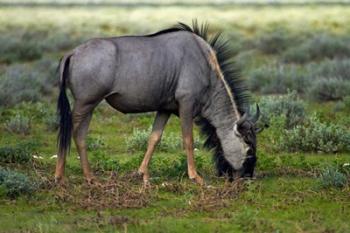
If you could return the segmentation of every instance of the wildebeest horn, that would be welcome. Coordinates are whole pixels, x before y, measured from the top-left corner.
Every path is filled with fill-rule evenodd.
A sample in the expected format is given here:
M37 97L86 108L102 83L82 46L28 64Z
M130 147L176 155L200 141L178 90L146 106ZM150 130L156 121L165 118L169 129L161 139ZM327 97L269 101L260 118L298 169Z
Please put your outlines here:
M252 122L256 123L258 120L260 116L260 109L258 104L256 104L256 112L255 116L253 116L252 120L251 118Z
M237 125L241 125L248 117L248 115L246 111L241 118L236 122Z

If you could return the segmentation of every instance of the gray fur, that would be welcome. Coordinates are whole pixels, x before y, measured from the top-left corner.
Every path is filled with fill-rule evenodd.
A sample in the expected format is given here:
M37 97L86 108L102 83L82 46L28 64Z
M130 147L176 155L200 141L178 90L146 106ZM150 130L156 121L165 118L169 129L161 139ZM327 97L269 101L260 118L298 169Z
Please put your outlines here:
M104 99L114 108L124 113L152 112L153 111L171 113L178 115L181 111L190 113L192 120L197 116L203 116L216 128L216 132L221 143L226 160L237 170L242 169L247 153L248 146L240 135L236 134L233 129L236 122L240 117L233 101L232 94L210 59L210 56L215 53L204 40L191 32L183 31L176 31L152 36L132 36L98 39L93 39L75 48L68 56L70 56L69 74L67 82L75 100L73 112L74 136L81 159L82 165L87 162L86 153L84 141L93 109Z

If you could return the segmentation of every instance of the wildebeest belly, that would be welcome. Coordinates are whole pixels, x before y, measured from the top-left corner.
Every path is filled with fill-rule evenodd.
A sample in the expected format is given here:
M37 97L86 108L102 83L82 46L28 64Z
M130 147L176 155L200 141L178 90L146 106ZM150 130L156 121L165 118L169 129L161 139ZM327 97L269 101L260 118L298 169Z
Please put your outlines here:
M150 96L145 93L140 92L138 93L114 93L106 97L106 101L114 108L121 112L126 113L136 113L156 111L160 111L160 110L173 112L177 112L177 105L174 97L170 96L164 97L166 96L161 97L157 95Z

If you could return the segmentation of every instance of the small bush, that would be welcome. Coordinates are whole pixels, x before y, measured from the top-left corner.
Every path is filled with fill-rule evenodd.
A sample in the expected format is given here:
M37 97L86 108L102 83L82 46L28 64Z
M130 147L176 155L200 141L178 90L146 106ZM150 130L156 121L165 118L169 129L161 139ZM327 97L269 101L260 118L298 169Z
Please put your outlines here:
M290 48L286 51L284 52L282 56L282 60L286 63L305 63L308 61L312 60L310 53L307 50L306 46L304 45L294 48Z
M347 96L343 99L342 103L343 101L344 107L344 108L348 110L349 112L350 110L350 95L348 96Z
M274 30L271 32L266 32L258 38L256 45L257 48L261 51L267 54L276 54L281 52L285 50L296 42L295 38L290 35L287 34L289 33L283 30Z
M294 92L290 92L286 95L280 96L273 96L263 97L260 102L261 112L263 112L262 121L269 122L272 118L279 117L283 117L284 119L285 128L291 128L303 122L305 115L305 105L303 101L299 99L295 91Z
M148 140L151 133L151 127L147 130L134 129L133 134L126 141L126 146L128 151L146 151L148 144ZM173 152L177 150L182 150L182 137L179 135L174 134L176 133L172 133L168 134L163 134L162 138L160 142L157 147L160 151L171 152ZM195 137L194 140L194 147L197 148L201 148L202 142L200 139Z
M88 137L86 143L87 141L87 149L91 151L91 150L95 150L100 149L105 146L105 144L103 140L100 136L96 137Z
M27 135L30 134L31 126L31 122L29 118L25 116L19 114L17 115L11 119L5 122L5 126L6 130L12 133L23 135Z
M52 95L53 88L56 83L57 85L57 79L56 70L58 61L50 60L46 59L42 59L34 63L30 66L21 64L22 65L13 65L8 67L3 74L0 74L0 106L4 106L6 107L13 106L19 103L24 102L36 102L40 100L44 95Z
M311 60L318 60L326 58L346 57L350 55L350 46L346 39L340 37L332 36L325 34L319 34L307 40L303 43L296 47L292 47L286 51L283 55L283 60L286 62L304 63Z
M35 40L31 39L29 33L24 32L16 35L12 34L4 33L0 33L0 54L2 55L0 58L0 62L13 63L13 62L22 61L34 60L40 58L42 55L42 48L39 43Z
M148 141L149 136L151 131L151 127L147 130L141 130L137 128L136 127L133 131L132 135L126 140L126 146L128 151L144 151L147 149Z
M1 53L0 62L11 63L36 60L42 57L45 52L55 52L70 49L94 35L99 34L96 32L83 31L75 32L71 29L53 28L52 26L48 29L38 29L34 27L28 28L23 28L19 27L17 28L13 28L9 31L0 31L0 55Z
M275 67L273 66L264 66L252 71L249 75L249 85L252 91L259 92L263 94L286 94L289 89L295 90L299 93L303 93L308 85L309 81L306 77L305 72L301 69L295 66L287 66L279 65Z
M26 163L31 161L32 160L32 156L33 144L29 143L24 143L26 144L20 144L13 146L8 146L0 147L0 162L9 163Z
M116 158L106 154L102 151L99 150L95 151L94 151L92 155L93 155L91 160L94 167L102 171L113 171L120 170L121 167L119 162Z
M29 179L26 175L21 173L9 170L6 170L0 167L0 186L1 194L5 194L6 196L11 198L15 198L23 194L24 195L28 195L32 194L35 190L36 188L36 184Z
M306 68L306 72L307 72L309 77L313 80L319 77L324 78L336 78L350 81L350 71L349 73L350 65L350 59L338 59L330 60L328 59L319 63L314 63L308 64Z
M321 187L326 188L330 188L334 187L337 188L341 188L345 187L348 183L348 181L347 176L340 171L340 170L335 167L328 167L321 171L321 172L319 180Z
M169 133L171 134L165 134L158 146L159 150L164 151L175 151L180 149L181 151L182 147L182 138L178 135L174 133Z
M43 119L45 126L46 124L46 129L52 132L55 132L59 127L59 121L57 115L54 113L48 115Z
M37 75L40 75L36 72L31 72L24 66L20 65L16 65L8 68L4 74L0 78L0 105L5 106L12 106L20 102L25 101L35 101L39 100L40 96L40 83L37 79Z
M350 132L347 130L337 125L333 124L329 124L323 123L315 116L309 118L307 123L303 125L298 125L294 128L290 130L286 130L284 134L279 143L279 147L283 150L291 152L303 151L306 152L323 152L327 153L332 152L341 152L350 151Z
M52 95L53 90L56 85L57 87L58 81L58 73L57 71L59 63L59 59L43 58L34 63L32 68L31 68L30 72L34 72L35 71L39 73L40 74L36 76L36 78L40 84L39 88L41 96L42 95Z
M55 105L50 104L41 102L34 103L30 102L21 102L10 108L6 108L6 111L3 112L3 120L9 120L16 116L17 115L30 116L31 120L43 123L42 121L49 115L54 114L55 114L55 110L54 109Z
M343 80L339 78L335 78L329 79L325 78L321 78L314 81L312 85L309 89L308 95L310 99L322 102L325 101L335 101L343 99L344 97L350 93L350 81Z

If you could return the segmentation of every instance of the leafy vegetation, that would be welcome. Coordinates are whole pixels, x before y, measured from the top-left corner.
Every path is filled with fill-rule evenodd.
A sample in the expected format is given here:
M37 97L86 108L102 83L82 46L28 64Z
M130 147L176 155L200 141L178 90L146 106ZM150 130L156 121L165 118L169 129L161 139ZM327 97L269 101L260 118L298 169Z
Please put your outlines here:
M348 182L348 178L345 174L341 172L335 167L327 167L321 172L320 179L320 183L323 188L329 188L333 187L338 188L342 188L346 186Z
M29 195L33 193L35 189L35 184L25 175L24 174L9 170L6 170L0 167L0 196L6 195L7 196L11 198L15 198L22 194L25 195Z
M339 58L344 57L348 57L350 54L350 47L348 44L348 38L341 38L336 36L332 36L325 34L317 34L310 38L296 47L292 47L287 50L283 56L284 61L287 62L304 63L309 61L322 60L320 59L330 58L330 59L338 57Z
M92 12L90 6L74 6L6 7L0 8L0 164L0 232L217 232L349 232L349 220L349 155L350 99L349 82L350 55L349 51L350 9L348 5L276 6L205 6L202 2L199 6L170 4L161 8L149 6L107 7L96 5ZM181 129L177 118L172 117L150 163L151 185L149 189L142 186L142 179L136 172L143 158L154 114L121 115L103 104L97 107L91 125L87 143L89 158L98 182L90 186L84 182L76 149L73 145L67 161L65 186L59 187L52 182L56 155L56 141L57 118L55 111L57 76L56 71L59 59L65 52L92 37L115 36L130 34L146 34L162 29L179 21L190 23L193 17L210 22L210 33L222 30L236 53L236 61L261 108L262 115L261 126L270 125L258 137L258 159L255 180L231 183L216 177L210 151L204 149L197 128L195 132L195 154L197 170L205 179L207 186L201 187L192 184L187 178L186 156L182 149Z
M0 147L0 162L5 163L26 163L32 161L32 156L33 148L36 146L32 143L21 143L23 144L18 144L14 146L4 146Z
M315 116L313 116L308 119L308 122L303 125L299 125L291 130L285 131L280 143L281 148L287 151L294 152L298 151L313 152L319 152L330 153L350 151L349 145L350 139L350 135L349 131L338 125L329 123L323 123Z
M262 110L263 115L261 121L268 125L270 121L277 117L282 117L285 124L284 128L292 128L297 125L302 123L306 115L305 108L305 104L302 100L298 98L297 94L294 90L294 92L290 92L286 95L278 96L271 96L263 97L260 102L260 106Z
M29 118L25 116L21 115L16 115L16 116L6 122L5 123L5 128L10 132L23 135L27 135L30 133L31 127L31 122Z

